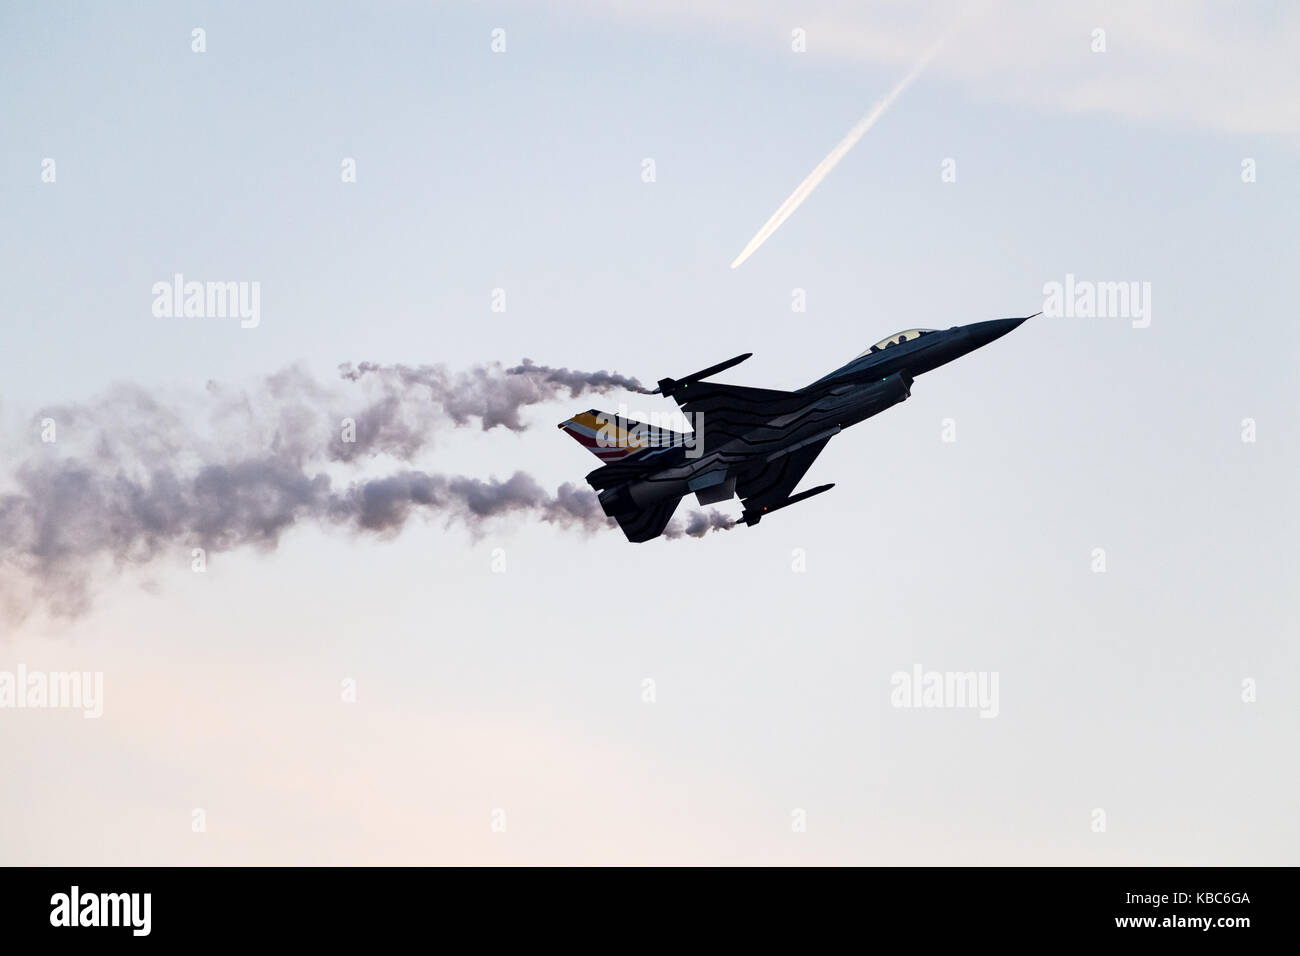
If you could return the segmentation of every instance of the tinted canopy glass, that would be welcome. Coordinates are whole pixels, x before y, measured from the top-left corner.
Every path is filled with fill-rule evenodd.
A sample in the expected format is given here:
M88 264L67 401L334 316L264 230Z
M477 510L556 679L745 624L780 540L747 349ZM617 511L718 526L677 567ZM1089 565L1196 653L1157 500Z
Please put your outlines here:
M860 354L858 358L897 344L915 339L923 335L936 331L932 329L910 329L895 334L882 340Z

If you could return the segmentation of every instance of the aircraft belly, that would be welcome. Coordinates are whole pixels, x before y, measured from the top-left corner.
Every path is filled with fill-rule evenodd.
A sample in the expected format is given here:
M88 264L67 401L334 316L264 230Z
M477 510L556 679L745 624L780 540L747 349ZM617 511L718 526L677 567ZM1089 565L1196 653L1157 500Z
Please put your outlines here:
M711 481L708 485L691 489L695 491L698 503L702 506L716 504L730 500L735 494L737 476L733 473L720 475L720 480L715 482Z

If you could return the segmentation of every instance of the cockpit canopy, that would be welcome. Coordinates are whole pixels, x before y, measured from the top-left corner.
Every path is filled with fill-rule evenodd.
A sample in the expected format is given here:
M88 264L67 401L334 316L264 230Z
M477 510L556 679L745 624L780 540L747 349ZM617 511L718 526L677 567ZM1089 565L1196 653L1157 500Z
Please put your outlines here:
M859 358L892 346L914 339L937 330L931 329L910 329L898 333L880 341L854 358Z

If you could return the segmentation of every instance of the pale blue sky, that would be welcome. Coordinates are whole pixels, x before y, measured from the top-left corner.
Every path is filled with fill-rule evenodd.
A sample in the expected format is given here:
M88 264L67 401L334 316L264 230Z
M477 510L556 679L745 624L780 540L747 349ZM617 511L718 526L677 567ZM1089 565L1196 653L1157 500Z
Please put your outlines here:
M1152 326L1115 319L1042 319L917 383L910 401L836 439L806 479L837 489L759 525L702 540L628 545L616 531L586 540L537 525L499 525L484 540L418 521L393 543L296 529L276 552L220 555L202 578L179 560L107 582L92 613L72 623L32 620L0 648L0 664L105 670L105 718L0 711L0 737L28 771L4 788L0 862L801 862L1294 863L1296 858L1296 461L1297 86L1297 17L1262 4L1225 23L1210 5L1084 5L1066 18L998 4L950 46L774 237L737 271L727 265L785 197L948 22L951 7L706 2L638 8L590 3L8 5L0 15L0 301L4 302L0 405L15 460L29 454L21 424L43 404L87 400L118 380L166 390L253 379L297 361L325 379L341 361L467 364L490 360L618 369L648 381L754 351L726 381L798 388L891 332L1036 312L1050 280L1150 281ZM598 398L531 409L529 432L450 435L422 465L485 477L525 469L550 486L582 477L593 462L552 426ZM889 674L924 667L1001 672L1000 717L890 709ZM153 317L150 287L174 274L262 282L262 324ZM359 679L358 705L335 703L343 676ZM209 833L189 832L194 806L209 809ZM808 834L790 833L791 808L808 809ZM790 29L809 29L808 53L790 52ZM339 183L342 157L356 157L359 182ZM494 807L511 813L508 834L489 832ZM1088 51L1096 25L1107 26L1108 53ZM1258 703L1240 703L1242 678L1259 681ZM1090 832L1092 808L1108 810L1108 833ZM207 53L190 52L192 27L207 29ZM1107 549L1107 574L1089 572L1094 547ZM490 573L491 549L505 548L508 573ZM640 702L643 678L656 679L659 703ZM40 182L42 158L57 160L57 183ZM1242 158L1257 160L1258 182L1241 182ZM808 312L791 312L791 289L806 289ZM490 52L495 27L507 30L508 53ZM490 311L492 288L507 290L507 312ZM1240 442L1245 417L1258 421L1258 442ZM956 420L958 441L940 442L942 419ZM657 183L640 181L644 157L656 160ZM944 158L956 159L957 182L940 181Z

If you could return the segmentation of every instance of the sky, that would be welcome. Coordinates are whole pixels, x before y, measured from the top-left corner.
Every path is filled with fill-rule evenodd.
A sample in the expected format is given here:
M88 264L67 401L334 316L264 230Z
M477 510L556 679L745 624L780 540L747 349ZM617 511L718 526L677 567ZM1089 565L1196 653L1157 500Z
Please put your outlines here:
M247 389L290 366L335 389L341 362L440 364L453 371L495 362L616 370L649 383L753 351L721 381L790 390L819 378L888 334L1039 312L1053 282L1135 282L1148 291L1149 317L1042 315L982 350L916 380L908 401L835 438L803 481L836 489L746 529L632 546L615 529L586 534L518 515L471 528L435 515L384 537L302 522L269 546L214 550L195 574L188 542L140 562L114 554L79 614L48 609L0 622L0 671L102 672L102 717L70 709L0 708L0 862L12 864L820 864L1277 865L1297 862L1297 764L1297 325L1292 321L1300 213L1300 12L1283 3L967 4L555 1L551 3L6 4L0 14L1 496L42 447L39 424L53 406L100 408L125 384L181 417L200 416L213 388ZM526 429L444 428L413 464L485 479L525 471L550 490L595 466L554 424L590 406L665 412L665 399L615 392L526 407ZM787 196L943 33L941 53L773 236L735 271L728 266ZM260 321L154 315L152 286L174 276L260 283ZM896 707L895 676L916 669L998 676L996 717L967 707ZM153 418L112 418L120 442L149 442ZM401 466L379 455L364 471L379 476Z

